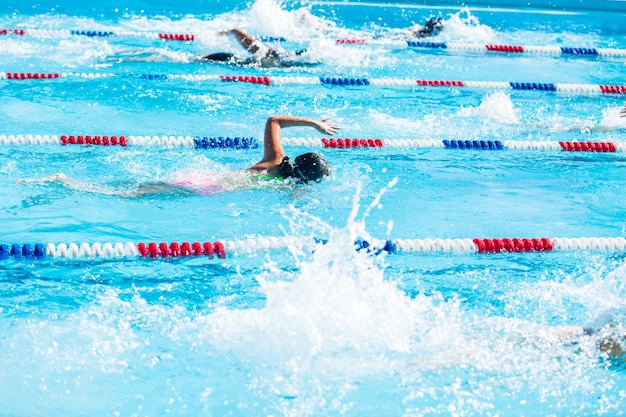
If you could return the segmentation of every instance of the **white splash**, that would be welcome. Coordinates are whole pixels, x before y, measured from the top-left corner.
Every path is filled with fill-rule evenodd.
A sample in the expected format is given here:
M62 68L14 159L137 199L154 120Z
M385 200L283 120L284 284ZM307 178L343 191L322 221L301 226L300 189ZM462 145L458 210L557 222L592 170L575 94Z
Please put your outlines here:
M602 118L599 126L608 129L622 129L626 128L626 117L622 117L621 112L625 109L622 105L621 107L613 107L602 110Z
M469 107L463 108L459 111L459 115L467 117L467 116L471 116L506 124L515 124L519 123L519 119L518 112L513 103L509 94L498 91L499 92L490 93L485 96L478 107Z
M469 8L465 7L458 12L450 15L444 22L444 29L440 35L441 39L447 41L454 41L466 43L489 43L494 41L497 37L496 32L490 27L480 23L479 19L472 14Z

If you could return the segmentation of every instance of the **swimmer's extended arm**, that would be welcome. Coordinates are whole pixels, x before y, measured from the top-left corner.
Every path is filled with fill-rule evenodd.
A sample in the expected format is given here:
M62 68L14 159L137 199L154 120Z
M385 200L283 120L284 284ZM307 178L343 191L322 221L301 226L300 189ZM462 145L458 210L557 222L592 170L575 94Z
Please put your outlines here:
M421 25L417 24L406 28L405 28L401 30L401 34L405 36L411 36L409 37L417 36L416 34L421 30L424 28Z
M248 51L253 54L259 50L258 41L254 37L243 31L239 29L231 29L229 30L221 31L220 34L227 35L233 35L240 45Z
M335 133L339 128L338 124L328 123L326 119L320 121L307 118L291 116L273 116L268 118L265 126L264 141L264 155L262 160L248 169L253 170L266 170L280 164L285 154L282 144L282 128L302 126L303 127L312 127L322 133L331 134Z

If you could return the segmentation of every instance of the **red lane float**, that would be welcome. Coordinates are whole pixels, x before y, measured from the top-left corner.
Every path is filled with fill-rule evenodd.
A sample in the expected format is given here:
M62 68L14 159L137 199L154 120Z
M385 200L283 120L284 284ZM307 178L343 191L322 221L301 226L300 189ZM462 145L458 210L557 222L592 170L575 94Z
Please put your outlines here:
M366 42L366 40L362 39L336 39L336 44L365 44Z
M190 242L182 242L180 245L177 241L169 244L165 242L155 243L157 242L151 242L147 244L143 242L137 243L137 249L141 257L158 258L164 258L191 257L206 256L212 259L216 255L221 259L226 258L226 253L224 245L218 241L214 243L208 242L201 243L199 242L188 243Z
M626 86L622 85L599 85L599 87L602 93L613 94L626 94Z
M256 84L261 84L269 86L271 83L269 76L220 76L220 80L224 82L240 82Z
M522 53L524 52L524 48L522 46L502 45L485 45L486 49L490 51L507 52Z
M23 80L28 79L46 79L59 78L61 74L57 73L33 73L29 72L27 73L9 72L5 75L7 79Z
M191 34L177 34L159 33L158 36L161 39L165 40L186 41L194 41L195 39L195 35Z
M60 139L62 145L85 145L108 146L118 146L127 147L127 140L125 136L103 136L95 135L97 136L85 135L86 136L80 135L77 136L73 135L68 136L63 134Z
M336 139L332 138L322 138L322 143L325 148L382 148L384 145L381 139L344 139L340 138Z
M549 238L521 238L487 239L481 239L477 238L472 240L476 246L478 253L489 253L512 252L544 252L553 250L553 245Z
M0 29L0 35L6 35L10 34L21 35L25 35L25 30L21 29Z
M599 152L603 153L610 152L617 152L615 144L611 142L568 142L560 141L559 144L563 151L580 152Z
M461 87L465 86L463 81L458 81L436 80L423 80L419 79L415 81L417 82L416 83L421 86L452 86Z

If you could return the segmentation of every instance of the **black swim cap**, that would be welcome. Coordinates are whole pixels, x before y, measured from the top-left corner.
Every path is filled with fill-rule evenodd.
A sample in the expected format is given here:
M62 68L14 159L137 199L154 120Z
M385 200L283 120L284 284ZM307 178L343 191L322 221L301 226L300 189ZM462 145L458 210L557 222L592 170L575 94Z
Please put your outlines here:
M315 181L322 178L324 176L330 175L331 170L326 160L320 155L316 153L306 153L296 157L294 163L294 171L292 176L300 179L305 182L311 181Z
M426 23L423 28L421 32L422 32L422 34L436 35L443 30L443 26L442 19L441 17L431 17Z

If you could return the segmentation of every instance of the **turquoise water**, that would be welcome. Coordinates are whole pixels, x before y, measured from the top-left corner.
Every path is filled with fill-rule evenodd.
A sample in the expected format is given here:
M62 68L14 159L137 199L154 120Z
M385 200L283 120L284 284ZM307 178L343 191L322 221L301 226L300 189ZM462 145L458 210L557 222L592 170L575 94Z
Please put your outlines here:
M617 237L626 234L624 154L566 153L551 151L461 152L436 148L320 149L334 169L329 180L298 188L271 183L248 187L242 179L232 191L211 195L177 194L124 198L106 193L134 189L150 181L168 181L210 173L221 175L256 163L261 150L200 150L183 148L2 145L0 152L0 204L3 215L2 243L241 241L266 236L300 236L330 239L325 246L267 251L253 248L229 253L227 259L54 259L0 262L0 399L3 415L361 415L622 415L626 400L625 366L602 355L591 337L559 338L556 328L624 319L624 253L585 251L516 254L402 253L377 257L351 248L355 238L378 239L545 237ZM265 118L278 113L331 119L342 127L339 136L360 138L579 141L623 141L626 119L619 117L624 96L549 93L534 91L408 87L347 87L294 84L269 86L176 79L148 80L140 74L312 76L611 84L624 85L624 59L416 50L387 44L335 45L335 38L401 39L397 30L440 14L447 25L437 41L488 44L626 48L623 14L617 12L540 10L400 4L256 2L132 2L122 7L111 2L48 5L11 2L0 9L0 28L100 30L199 34L196 42L168 42L141 36L94 38L82 36L0 36L0 72L109 73L115 76L99 79L72 77L43 81L1 81L0 135L168 135L262 137ZM190 64L190 54L237 49L214 32L236 25L256 35L286 37L285 48L306 48L314 66L266 69ZM16 184L17 179L37 179L58 173L83 182L76 188L47 183ZM290 128L286 137L320 138L312 129ZM154 57L160 62L128 62L137 55ZM306 151L303 147L289 146L289 155Z

